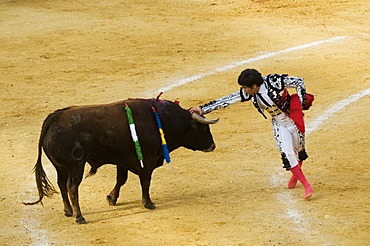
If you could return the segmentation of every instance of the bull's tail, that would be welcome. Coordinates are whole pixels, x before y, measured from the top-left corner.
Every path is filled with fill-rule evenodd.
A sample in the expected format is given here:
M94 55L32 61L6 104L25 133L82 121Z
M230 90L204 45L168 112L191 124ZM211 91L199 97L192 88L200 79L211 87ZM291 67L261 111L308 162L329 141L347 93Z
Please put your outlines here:
M44 122L42 128L39 140L38 149L38 158L33 170L35 174L37 187L39 195L39 199L37 201L33 202L22 202L26 205L32 205L37 204L41 202L42 204L42 200L44 196L51 197L54 193L58 193L57 192L52 184L48 178L42 166L41 160L42 154L42 143L46 133L49 127L53 121L54 116L57 112L54 113L49 115Z

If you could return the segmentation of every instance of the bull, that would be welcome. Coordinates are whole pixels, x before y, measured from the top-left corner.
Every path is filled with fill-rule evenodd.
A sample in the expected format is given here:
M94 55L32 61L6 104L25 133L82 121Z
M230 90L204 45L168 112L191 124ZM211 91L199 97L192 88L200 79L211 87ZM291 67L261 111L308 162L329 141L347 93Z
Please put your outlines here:
M218 120L211 120L195 114L191 114L176 103L165 100L161 100L157 99L130 99L109 104L82 106L74 106L57 110L46 118L42 126L38 147L38 157L34 169L39 197L37 201L24 204L29 205L41 203L44 196L50 196L57 191L48 178L41 164L42 149L56 170L57 174L57 181L63 201L65 216L69 217L76 216L76 222L82 224L87 223L81 212L79 204L78 189L83 177L84 169L86 162L92 167L88 175L95 174L100 166L106 164L115 164L117 169L116 184L107 197L110 204L115 205L119 195L121 186L125 184L129 171L139 176L142 192L142 201L145 208L152 209L156 207L150 197L149 190L152 173L156 168L163 165L164 158L161 139L156 120L151 107L155 108L159 115L167 143L169 152L181 147L193 150L200 150L206 152L213 151L216 147L208 124L216 124ZM125 111L125 104L130 107L136 127L137 136L139 140L143 157L143 168L138 159Z

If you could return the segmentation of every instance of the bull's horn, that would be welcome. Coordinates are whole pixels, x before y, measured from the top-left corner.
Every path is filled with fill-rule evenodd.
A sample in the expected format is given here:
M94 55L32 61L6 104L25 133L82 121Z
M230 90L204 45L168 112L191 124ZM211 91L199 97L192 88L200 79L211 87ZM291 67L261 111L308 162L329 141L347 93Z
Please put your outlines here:
M191 115L193 119L201 123L206 124L214 124L218 122L219 120L219 118L212 120L213 119L208 119L204 117L199 115L196 113L192 113Z

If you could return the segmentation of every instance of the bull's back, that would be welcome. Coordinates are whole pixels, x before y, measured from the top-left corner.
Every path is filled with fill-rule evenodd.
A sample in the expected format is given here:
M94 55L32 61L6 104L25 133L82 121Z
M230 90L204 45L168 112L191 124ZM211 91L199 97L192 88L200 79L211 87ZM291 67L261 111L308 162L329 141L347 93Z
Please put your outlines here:
M116 103L114 104L71 107L56 111L54 117L54 121L50 124L43 141L44 149L47 155L55 159L57 162L87 159L93 156L98 156L102 159L107 151L106 149L110 149L110 152L115 151L112 147L116 146L120 148L124 148L125 136L124 132L128 132L128 128L124 121L127 121L124 112L120 112L120 105Z

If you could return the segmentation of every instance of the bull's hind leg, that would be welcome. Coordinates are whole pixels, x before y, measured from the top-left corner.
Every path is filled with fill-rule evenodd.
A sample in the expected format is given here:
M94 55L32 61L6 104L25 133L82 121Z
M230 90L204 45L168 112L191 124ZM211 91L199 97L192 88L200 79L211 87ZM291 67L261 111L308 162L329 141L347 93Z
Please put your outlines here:
M63 199L65 216L69 217L73 216L73 211L68 197L67 186L68 172L65 170L61 168L57 168L58 181L58 185L60 189L62 198Z
M156 207L156 205L151 201L149 191L151 179L151 171L150 173L146 173L142 172L144 173L139 173L140 180L142 191L142 201L144 205L145 208L151 209L155 209Z
M83 216L82 215L81 210L79 205L79 201L78 188L82 180L84 168L84 163L79 163L71 169L68 178L67 186L70 199L71 199L72 204L75 214L76 218L76 222L80 224L86 224L87 222Z
M128 169L117 165L117 171L116 184L112 191L111 191L109 195L107 195L107 199L110 205L116 205L117 200L119 196L121 186L123 186L127 180L128 174Z

